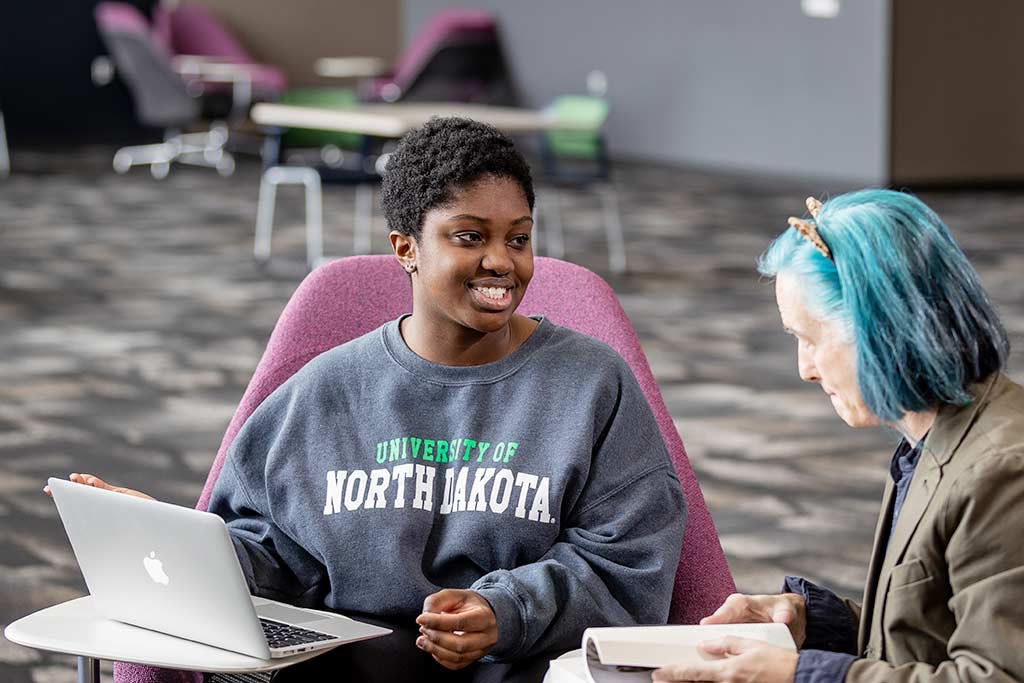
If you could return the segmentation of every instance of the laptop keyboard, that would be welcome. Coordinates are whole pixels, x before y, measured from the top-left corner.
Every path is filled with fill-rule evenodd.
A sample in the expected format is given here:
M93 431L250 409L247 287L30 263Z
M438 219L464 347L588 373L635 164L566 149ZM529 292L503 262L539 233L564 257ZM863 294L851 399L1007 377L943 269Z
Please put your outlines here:
M260 617L260 622L269 647L273 649L333 640L336 636L316 631L305 629L266 619Z

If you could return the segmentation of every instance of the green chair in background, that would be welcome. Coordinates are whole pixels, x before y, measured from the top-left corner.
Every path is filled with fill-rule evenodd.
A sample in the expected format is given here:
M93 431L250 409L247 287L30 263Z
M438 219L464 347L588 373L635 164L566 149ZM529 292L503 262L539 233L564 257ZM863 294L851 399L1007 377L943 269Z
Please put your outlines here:
M626 271L626 256L623 231L618 208L617 194L611 180L610 164L604 132L604 125L609 114L609 104L605 98L606 80L601 72L592 72L588 78L589 95L565 95L558 98L546 109L556 120L567 125L566 129L547 132L542 135L541 149L544 178L555 186L577 188L594 187L601 201L609 253L609 266L612 272L618 274ZM545 206L539 211L544 219L545 238L548 253L556 258L564 257L564 242L559 192L553 186L544 200Z
M343 165L345 152L360 154L364 147L364 137L357 134L293 128L284 133L282 144L286 150L318 149L322 162L329 167L337 167ZM352 107L359 102L355 90L344 88L307 87L290 89L283 94L280 102L288 105L343 109Z

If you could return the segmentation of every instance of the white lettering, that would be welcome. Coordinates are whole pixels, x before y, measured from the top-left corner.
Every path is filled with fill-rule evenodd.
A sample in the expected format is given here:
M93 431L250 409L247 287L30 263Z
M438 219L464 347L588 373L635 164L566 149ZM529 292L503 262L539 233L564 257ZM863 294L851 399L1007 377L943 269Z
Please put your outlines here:
M529 515L530 520L546 523L550 523L554 521L553 517L549 514L549 477L542 477L539 483Z
M365 508L386 508L385 492L390 482L390 474L388 470L384 469L375 469L370 472L370 481L365 503Z
M494 477L495 468L482 468L476 470L467 507L468 510L482 511L486 511L487 507L485 487L488 482Z
M413 508L431 511L432 507L433 483L435 475L435 471L434 467L429 467L419 464L415 464L415 493L412 505Z
M449 514L452 510L453 479L454 475L454 469L448 468L445 472L445 485L441 504L438 510L439 514Z
M392 476L393 480L397 485L397 489L393 507L397 508L401 508L405 506L405 483L413 474L414 465L410 463L396 466L392 468Z
M365 494L367 481L367 475L365 471L361 470L354 470L349 475L345 493L345 506L349 511L353 511L362 505L363 499Z
M502 513L507 509L509 502L514 479L512 474L509 470L503 469L496 474L490 497L489 504L491 512L498 514Z
M340 512L342 502L342 493L347 471L343 470L327 471L327 492L325 505L323 514L328 515Z
M516 478L515 484L521 487L517 506L514 513L516 517L523 518L526 516L525 500L529 490L536 488L538 480L538 475L528 474L524 472L518 472Z
M453 507L453 511L462 511L466 510L466 491L469 467L463 467L459 469L455 487Z

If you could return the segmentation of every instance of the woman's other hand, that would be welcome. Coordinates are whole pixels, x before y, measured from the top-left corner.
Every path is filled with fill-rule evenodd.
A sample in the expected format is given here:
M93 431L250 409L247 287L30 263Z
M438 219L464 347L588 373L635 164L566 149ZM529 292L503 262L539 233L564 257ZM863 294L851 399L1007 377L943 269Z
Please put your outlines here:
M420 627L421 636L416 641L416 646L428 653L441 665L452 670L464 668L484 656L497 641L498 633L496 617L489 603L479 594L470 590L444 589L427 597L424 603L423 612L416 620Z
M94 475L77 473L73 473L69 475L69 480L76 483L146 499L154 500L151 496L136 490L123 487L114 486ZM46 494L52 497L51 488L47 485L42 489Z
M692 664L669 665L652 672L653 681L723 681L733 683L790 683L794 681L798 657L796 652L771 645L761 641L730 636L700 643L698 647L706 654L715 659ZM781 597L777 596L738 596L743 597Z
M806 610L803 596L790 593L774 595L746 595L737 593L730 595L714 613L702 619L699 624L762 623L782 623L788 626L797 648L801 648L806 638Z

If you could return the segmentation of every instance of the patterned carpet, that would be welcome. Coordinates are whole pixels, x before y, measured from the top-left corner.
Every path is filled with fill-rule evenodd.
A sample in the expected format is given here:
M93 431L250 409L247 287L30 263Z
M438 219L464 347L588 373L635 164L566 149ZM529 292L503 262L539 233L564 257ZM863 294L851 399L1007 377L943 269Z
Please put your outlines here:
M91 149L69 154L18 153L13 175L0 186L0 627L36 609L83 594L84 585L52 504L39 492L47 476L90 470L168 501L193 505L228 421L283 306L303 275L302 202L298 190L281 189L274 259L268 269L257 268L250 256L259 168L246 164L229 180L202 169L175 168L168 179L156 182L142 169L120 178L109 171L109 149ZM567 258L599 271L613 284L638 331L700 479L737 582L743 591L775 591L785 573L803 574L851 595L859 594L889 455L896 440L892 433L850 430L841 423L818 388L798 381L794 346L779 328L771 285L758 281L753 262L790 214L802 213L803 196L854 188L644 166L622 167L616 179L628 245L630 274L608 277L599 202L587 193L563 193ZM1010 373L1020 382L1024 339L1024 191L922 194L946 220L975 263L1018 347ZM16 683L74 681L73 659L29 650L0 639L0 680ZM343 255L351 252L353 193L350 187L331 186L325 196L326 253ZM386 248L383 218L376 216L374 251Z

